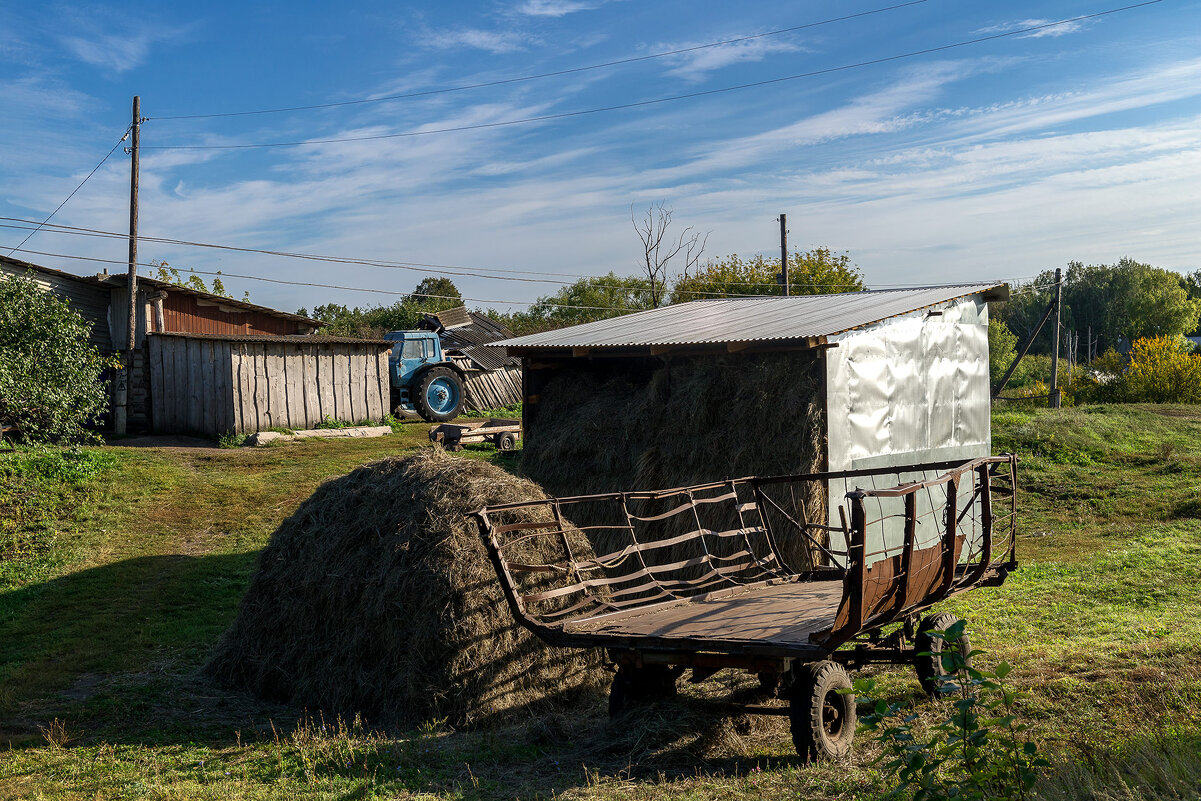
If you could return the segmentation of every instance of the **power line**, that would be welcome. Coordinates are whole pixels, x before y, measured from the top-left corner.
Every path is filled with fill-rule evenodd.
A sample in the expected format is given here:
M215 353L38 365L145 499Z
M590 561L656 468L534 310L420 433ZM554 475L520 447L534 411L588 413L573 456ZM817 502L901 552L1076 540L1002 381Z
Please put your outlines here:
M56 208L43 220L34 227L26 237L14 248L8 251L9 256L27 242L61 210L102 166L129 135L130 127L125 132L102 159Z
M572 74L690 53L696 51L764 38L868 16L923 3L927 0L913 0L885 7L761 33L652 54L625 58L596 64L510 78L376 97L308 105L241 111L160 116L149 119L162 120L181 120L260 115L323 109L376 103L492 87Z
M286 285L360 292L406 297L412 296L419 293L383 289L298 281L270 278L262 276L216 271L195 270L188 268L187 273L192 274L247 280ZM532 306L539 305L557 308L632 312L645 310L611 306L590 306L556 303L544 300L532 301L522 301L449 296L420 293L421 297L470 301L474 303ZM20 248L20 252L52 257L101 263L127 265L127 260L120 260L45 252ZM141 267L153 268L161 266L153 263L138 263ZM962 286L961 282L942 285L927 285L927 288L938 286ZM768 297L748 295L726 295L731 298L744 297ZM806 285L810 286L829 286L827 285Z
M500 121L422 130L415 130L386 134L292 141L213 145L172 145L142 146L143 149L166 150L237 150L381 140L488 129L523 124L542 122L642 107L765 86L886 63L973 45L1114 14L1159 3L1164 0L1147 0L1139 3L1079 16L914 51L791 75L725 87L621 104Z
M543 273L537 274L576 277L578 281L564 281L548 279L533 279L504 275L490 275L472 270L486 270L516 272L499 268L470 268L452 265L425 264L416 262L394 262L260 249L159 237L141 236L140 240L173 245L198 247L306 260L382 268L403 269L426 273L441 270L456 270L441 274L482 278L492 280L547 283L568 286L582 280L601 278L597 276L575 276L571 274ZM127 235L122 233L50 223L46 232L110 239L125 239ZM793 283L794 286L810 288L835 288L854 289L856 284L845 282L827 282L823 283ZM759 295L686 290L689 294L719 297L755 297ZM635 292L651 292L649 289L591 282L589 286ZM31 225L33 221L0 216L0 220ZM24 225L16 225L0 222L0 228L28 230ZM762 286L752 282L727 282L726 286ZM874 284L880 288L908 287L910 284ZM1023 279L1012 278L1003 280L1016 281ZM55 256L60 254L39 254ZM87 258L62 256L66 258ZM104 262L109 260L93 259Z

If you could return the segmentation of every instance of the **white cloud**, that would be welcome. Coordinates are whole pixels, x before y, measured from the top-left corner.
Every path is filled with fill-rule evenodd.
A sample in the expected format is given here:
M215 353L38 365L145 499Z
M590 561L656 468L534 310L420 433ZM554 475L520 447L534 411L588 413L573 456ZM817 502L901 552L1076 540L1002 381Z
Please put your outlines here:
M422 44L437 49L452 49L464 47L483 50L493 54L505 54L523 50L531 40L528 35L514 31L493 31L470 28L453 30L431 31L424 36Z
M669 74L689 80L701 80L710 72L738 63L760 61L772 54L805 50L797 44L781 40L764 38L699 49L671 57L670 62L675 65L668 70ZM676 44L672 45L656 46L655 51L683 50L696 44Z
M57 37L60 44L74 57L87 64L117 73L123 73L144 63L155 45L177 39L187 29L143 23L118 31L105 31L96 23L89 20L77 19L70 27L76 29L70 33L60 33Z
M559 18L576 12L594 9L604 4L604 0L597 2L589 2L585 0L525 0L513 8L517 13L530 16Z
M975 30L973 34L994 34L1036 28L1017 36L1016 38L1054 38L1077 32L1084 29L1085 25L1084 21L1071 21L1055 24L1055 20L1045 19L1025 19L985 27Z

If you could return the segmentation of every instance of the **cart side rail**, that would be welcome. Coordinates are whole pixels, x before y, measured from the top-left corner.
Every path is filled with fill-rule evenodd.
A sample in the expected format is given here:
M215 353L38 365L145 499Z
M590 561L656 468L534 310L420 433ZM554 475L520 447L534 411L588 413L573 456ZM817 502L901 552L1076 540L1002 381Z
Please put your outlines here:
M1016 456L1010 454L973 460L934 478L911 481L889 489L858 489L846 494L849 519L848 558L842 601L832 627L813 636L813 640L831 649L864 631L901 620L952 595L978 585L1000 583L1016 565Z

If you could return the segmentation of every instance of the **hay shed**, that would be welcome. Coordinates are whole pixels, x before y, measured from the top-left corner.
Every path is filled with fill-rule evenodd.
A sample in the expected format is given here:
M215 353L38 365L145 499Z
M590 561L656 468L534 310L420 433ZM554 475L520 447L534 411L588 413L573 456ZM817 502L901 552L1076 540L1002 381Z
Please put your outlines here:
M695 301L503 341L503 345L523 362L524 472L555 495L666 488L746 476L849 470L965 459L988 454L991 448L987 326L989 301L1008 298L1006 284L988 283L785 297L753 297ZM837 526L837 506L848 487L840 480L806 501L815 521Z

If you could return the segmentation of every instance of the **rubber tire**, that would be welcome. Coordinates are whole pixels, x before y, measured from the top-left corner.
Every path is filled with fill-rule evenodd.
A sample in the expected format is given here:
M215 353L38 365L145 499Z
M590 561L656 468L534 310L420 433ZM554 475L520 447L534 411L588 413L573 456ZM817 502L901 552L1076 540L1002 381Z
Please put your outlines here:
M514 435L510 432L505 432L498 435L496 439L496 446L499 451L509 451L514 449L516 442Z
M676 681L678 674L666 665L652 665L639 668L619 668L611 685L608 701L609 718L616 719L625 714L662 698L675 696L677 692Z
M929 632L936 630L945 631L960 620L956 615L944 612L927 616L921 623L914 639L915 647L914 665L922 688L930 697L936 698L943 694L938 690L943 684L942 678L948 675L943 667L941 653L945 643L942 639L932 636ZM969 667L971 663L970 654L972 649L966 628L958 643L960 653ZM957 685L951 684L946 688L952 692L957 689ZM930 652L929 656L919 656L924 652Z
M463 386L460 377L452 370L441 367L434 367L422 374L412 395L412 401L415 409L420 416L428 422L446 422L458 416L462 408L463 396ZM456 387L458 399L455 406L447 412L439 413L429 407L426 398L426 393L430 384L439 378L448 380Z
M846 759L851 752L857 721L856 703L854 694L841 694L836 691L853 687L844 666L831 661L819 661L795 667L796 680L792 688L789 714L792 738L799 757L808 761L825 761Z

